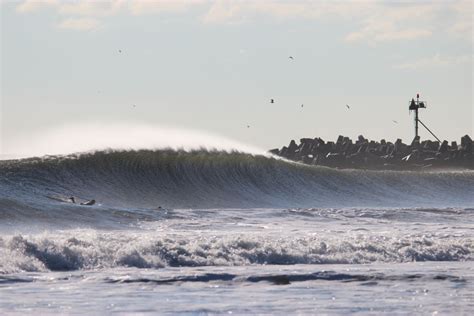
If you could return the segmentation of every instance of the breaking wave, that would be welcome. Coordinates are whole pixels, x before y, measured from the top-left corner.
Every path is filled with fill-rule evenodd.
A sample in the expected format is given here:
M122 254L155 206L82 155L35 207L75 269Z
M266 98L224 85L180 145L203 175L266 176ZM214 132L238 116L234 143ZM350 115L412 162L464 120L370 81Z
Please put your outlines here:
M168 208L295 207L388 206L474 206L474 172L407 172L340 170L296 164L270 157L236 152L197 150L193 151L175 150L105 151L76 155L24 159L20 160L0 161L0 210L32 208L42 208L59 203L48 198L74 196L86 199L94 199L104 206L144 208L154 208L159 205ZM61 209L66 206L61 202Z
M353 264L377 262L447 261L473 260L474 244L472 239L455 236L433 237L419 235L405 236L361 235L357 237L328 235L273 238L254 235L206 236L184 237L148 232L100 232L93 230L72 230L60 233L44 233L30 236L16 235L0 237L0 273L10 273L22 271L63 271L87 269L125 267L148 268L203 266L238 266L254 264Z
M108 211L117 215L122 207L125 212L131 208L152 209L161 206L168 208L249 208L268 207L283 208L287 207L404 206L460 206L469 207L474 205L474 172L462 172L405 172L341 170L295 164L271 157L235 152L198 150L194 151L174 150L102 151L93 153L4 161L0 161L0 216L4 218L16 218L36 216L48 216L47 209L52 214L56 211L63 215L91 213L90 209L101 208L105 215ZM95 199L99 205L89 209L70 204L58 202L55 197L65 197L74 196L80 199Z

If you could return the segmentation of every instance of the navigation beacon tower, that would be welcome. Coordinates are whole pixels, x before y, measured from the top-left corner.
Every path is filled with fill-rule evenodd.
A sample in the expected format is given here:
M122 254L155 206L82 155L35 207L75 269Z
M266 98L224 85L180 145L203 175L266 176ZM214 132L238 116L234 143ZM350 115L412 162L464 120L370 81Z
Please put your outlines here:
M414 121L415 123L415 138L418 138L418 123L419 123L432 135L439 141L440 141L438 137L419 119L419 115L418 110L421 108L426 108L427 103L425 102L427 101L420 101L419 98L419 93L417 93L416 100L416 102L412 97L412 99L409 103L409 112L414 111L415 113Z

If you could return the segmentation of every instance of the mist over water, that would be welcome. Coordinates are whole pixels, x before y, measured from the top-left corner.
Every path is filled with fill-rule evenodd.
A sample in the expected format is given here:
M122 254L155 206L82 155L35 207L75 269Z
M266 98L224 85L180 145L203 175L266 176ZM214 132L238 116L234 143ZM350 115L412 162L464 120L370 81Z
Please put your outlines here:
M35 135L29 135L12 140L8 139L3 145L3 152L0 159L13 159L51 155L64 155L81 152L97 151L110 149L117 150L135 150L148 149L152 150L169 148L174 149L195 150L200 149L229 151L234 150L256 154L265 154L266 150L247 145L236 141L207 132L174 127L145 125L141 123L89 123L72 124L54 127Z

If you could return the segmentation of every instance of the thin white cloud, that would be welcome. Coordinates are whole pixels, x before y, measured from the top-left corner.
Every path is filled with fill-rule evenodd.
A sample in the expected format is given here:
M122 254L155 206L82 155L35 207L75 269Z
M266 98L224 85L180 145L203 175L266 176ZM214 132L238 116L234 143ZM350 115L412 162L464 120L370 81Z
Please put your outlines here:
M57 6L57 12L62 15L74 16L97 17L102 17L117 14L125 3L123 0L99 1L84 0L82 1L77 1L71 2L65 1L61 3Z
M373 5L373 1L359 2L358 3L347 1L342 2L336 1L296 1L292 2L276 1L224 1L212 1L208 11L201 19L206 23L234 23L248 20L257 19L263 16L270 16L279 19L297 19L301 18L308 19L329 18L335 16L348 16L352 14L357 16L367 8Z
M62 15L69 15L92 16L98 17L114 15L120 12L129 13L133 15L154 14L163 12L184 11L196 5L203 4L208 4L211 2L204 0L99 0L101 1L93 0L67 1L53 0L25 0L16 7L17 11L21 13L27 13L36 11L47 7L54 8L56 12Z
M142 0L140 1L136 0L134 1L130 1L126 3L127 10L128 10L134 15L153 14L157 14L165 12L183 12L191 8L199 5L208 4L208 1L202 0Z
M365 29L357 32L353 32L347 35L345 39L349 42L366 41L372 44L378 42L382 42L398 40L412 40L424 37L430 37L433 32L429 30L415 29L414 28L408 29L399 30L389 29L383 30L374 28L376 29L370 30Z
M433 21L435 21L438 14L442 8L437 4L423 3L419 4L415 3L413 4L381 4L373 7L360 21L361 26L359 30L349 33L344 40L351 42L364 41L373 44L380 42L403 40L412 40L431 36L435 27Z
M457 37L465 38L470 41L474 41L473 23L474 17L474 11L473 7L474 3L468 0L466 1L462 1L453 6L453 9L456 15L456 18L454 22L448 30L449 33L454 36Z
M20 4L16 7L17 12L24 13L32 12L47 7L55 7L59 4L59 0L26 0Z
M91 18L69 18L62 21L58 24L58 27L62 29L68 29L78 31L88 31L96 29L100 26L101 22L97 19Z
M17 12L22 13L30 13L46 7L52 8L58 14L67 18L102 18L119 14L127 14L135 16L150 14L163 14L168 13L183 14L195 8L192 12L193 17L209 24L231 24L255 21L265 16L279 20L297 19L343 20L354 25L354 30L345 35L346 42L363 42L374 44L381 42L413 40L432 36L439 33L447 34L454 37L468 38L472 39L472 4L470 0L404 2L396 1L379 1L373 0L355 1L304 0L294 1L259 0L250 1L230 0L119 0L97 1L90 0L76 1L44 0L25 0L17 6ZM447 21L448 25L441 25L439 21ZM446 19L446 11L451 16Z
M408 70L415 70L428 68L441 67L445 67L454 66L466 63L472 63L473 59L473 55L449 56L442 56L439 54L435 54L433 57L424 58L411 62L399 64L394 66L395 69Z

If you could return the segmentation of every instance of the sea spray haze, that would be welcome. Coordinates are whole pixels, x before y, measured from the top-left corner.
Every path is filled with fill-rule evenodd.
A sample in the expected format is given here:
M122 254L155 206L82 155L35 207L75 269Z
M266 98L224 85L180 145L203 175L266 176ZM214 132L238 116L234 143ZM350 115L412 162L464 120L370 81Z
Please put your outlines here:
M85 314L109 312L130 313L340 313L358 312L381 313L445 313L468 314L472 311L474 231L474 173L470 171L442 172L414 172L339 170L296 163L249 151L225 140L186 134L184 146L152 142L165 133L164 129L138 129L150 143L144 146L140 137L127 140L115 151L96 143L88 147L80 139L91 140L95 132L60 134L87 152L81 153L0 161L0 286L2 311L9 314L22 314L33 310L43 313ZM67 202L69 195L81 200L95 199L98 203L91 207ZM72 148L57 148L59 154Z
M4 159L20 158L49 155L66 155L72 153L109 149L118 150L165 149L165 148L190 150L195 149L217 149L226 151L235 150L264 155L266 151L262 149L207 132L183 128L169 127L161 125L159 127L136 122L89 122L70 123L49 128L40 133L19 136L4 142L3 149Z

